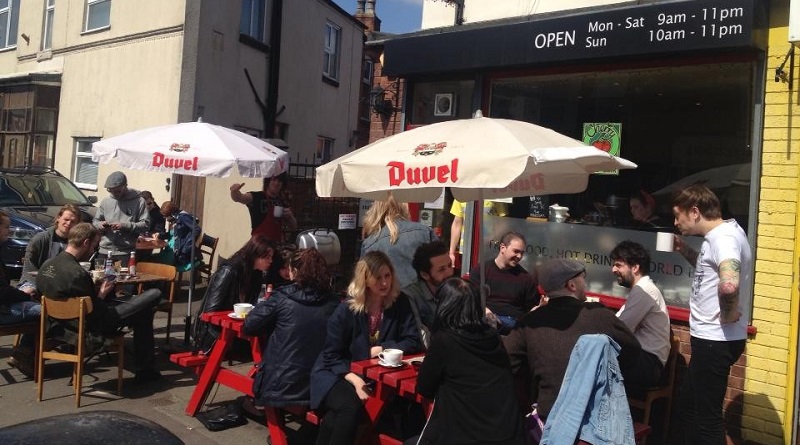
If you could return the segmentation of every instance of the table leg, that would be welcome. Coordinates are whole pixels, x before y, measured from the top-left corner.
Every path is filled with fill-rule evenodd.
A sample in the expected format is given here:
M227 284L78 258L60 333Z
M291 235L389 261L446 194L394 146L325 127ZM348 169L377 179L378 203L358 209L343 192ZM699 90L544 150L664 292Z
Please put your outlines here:
M221 368L223 359L233 340L234 336L234 331L222 327L220 336L215 343L208 361L201 372L196 388L193 392L185 411L189 416L195 416L204 402L214 383Z

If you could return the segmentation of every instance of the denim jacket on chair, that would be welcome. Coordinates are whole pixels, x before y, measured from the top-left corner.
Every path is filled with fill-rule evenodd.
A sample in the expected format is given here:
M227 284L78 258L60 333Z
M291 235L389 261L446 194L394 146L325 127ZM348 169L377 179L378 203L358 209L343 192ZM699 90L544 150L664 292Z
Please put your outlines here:
M579 438L594 445L635 445L632 420L617 356L621 347L612 339L604 334L582 335L572 351L566 373L556 401L547 419L541 441L541 445L573 445Z

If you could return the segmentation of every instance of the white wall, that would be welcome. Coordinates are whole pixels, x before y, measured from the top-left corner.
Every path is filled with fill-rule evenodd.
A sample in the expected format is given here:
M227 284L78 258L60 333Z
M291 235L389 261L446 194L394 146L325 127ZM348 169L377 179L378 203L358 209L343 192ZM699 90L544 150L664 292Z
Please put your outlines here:
M511 17L533 15L556 11L598 6L609 4L631 2L627 0L465 0L464 23L470 23ZM421 27L423 29L450 26L454 25L455 7L442 1L424 0Z

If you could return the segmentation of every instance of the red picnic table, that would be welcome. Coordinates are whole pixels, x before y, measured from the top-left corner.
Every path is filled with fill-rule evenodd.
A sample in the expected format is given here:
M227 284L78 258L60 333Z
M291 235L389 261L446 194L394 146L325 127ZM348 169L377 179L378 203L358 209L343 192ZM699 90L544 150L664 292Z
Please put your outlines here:
M433 401L423 397L416 392L417 368L411 364L410 360L419 358L424 356L420 354L405 357L402 366L394 368L385 367L380 365L377 358L364 360L351 363L351 371L376 381L375 389L365 405L368 416L374 427L376 425L387 403L396 395L403 397L421 404L428 416L433 406ZM402 441L385 434L378 434L378 438L381 445L400 445Z
M234 319L229 316L230 311L221 311L201 314L201 320L221 328L219 337L213 346L209 355L201 353L187 352L172 354L170 358L173 362L199 370L199 378L185 411L189 416L195 416L203 405L214 383L219 383L253 397L252 387L253 377L256 370L255 365L261 361L261 343L259 337L247 336L242 332L243 320ZM224 362L227 354L237 337L250 341L254 366L245 374L225 367Z

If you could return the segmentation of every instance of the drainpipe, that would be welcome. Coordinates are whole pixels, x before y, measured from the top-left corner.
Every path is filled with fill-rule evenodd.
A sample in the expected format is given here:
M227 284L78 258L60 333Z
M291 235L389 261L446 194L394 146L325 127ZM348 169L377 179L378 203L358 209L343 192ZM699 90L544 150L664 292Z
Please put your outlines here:
M270 55L268 61L267 95L266 100L266 112L264 118L265 138L274 138L277 113L278 92L280 69L280 57L282 26L282 10L283 0L274 0L270 29Z

